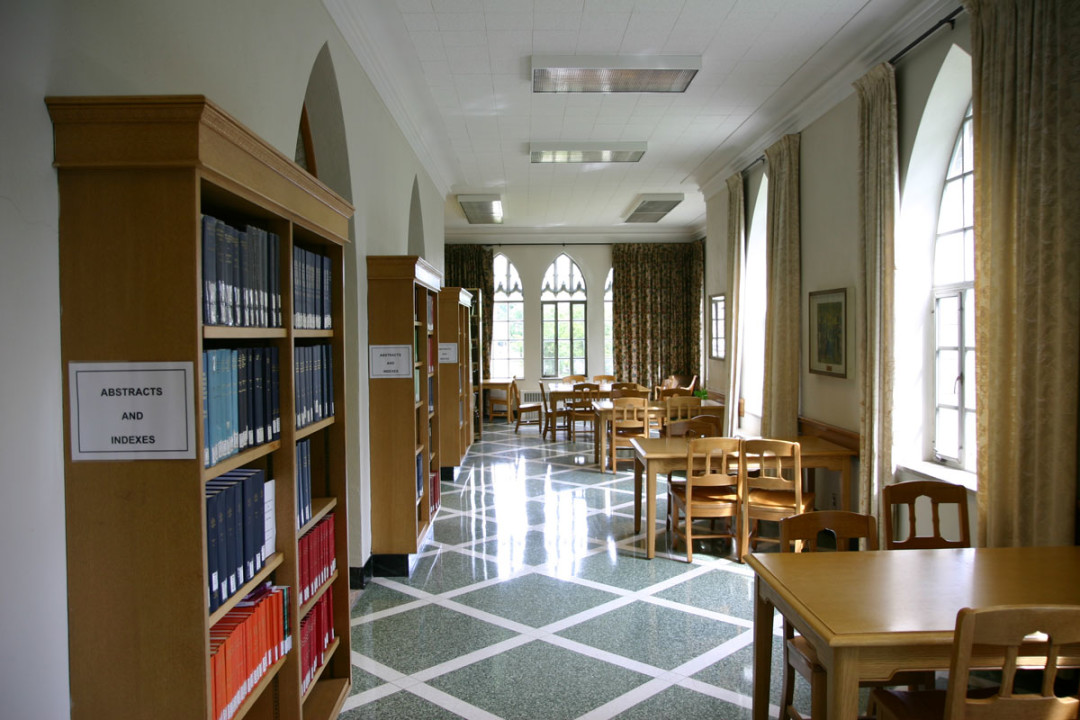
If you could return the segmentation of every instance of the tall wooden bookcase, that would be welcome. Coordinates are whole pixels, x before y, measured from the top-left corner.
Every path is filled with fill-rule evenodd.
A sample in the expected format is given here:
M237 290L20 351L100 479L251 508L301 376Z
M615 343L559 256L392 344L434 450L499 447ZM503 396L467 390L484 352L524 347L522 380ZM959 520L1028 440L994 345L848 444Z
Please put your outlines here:
M483 396L482 381L484 376L483 333L484 320L483 313L483 298L482 291L478 288L469 288L473 300L469 313L470 335L470 349L473 405L472 406L473 442L482 439L483 411Z
M343 315L343 252L352 206L202 96L49 98L59 190L59 247L65 430L65 483L72 718L145 718L187 720L213 717L209 634L250 588L267 581L290 587L286 613L293 648L267 671L233 718L313 720L336 718L351 686L347 543ZM179 362L192 365L195 459L73 461L68 364L81 363ZM280 236L281 327L231 327L204 325L201 217L205 213L244 227L246 223ZM279 353L280 436L204 468L203 350L271 346ZM275 483L276 548L261 571L217 610L209 612L206 483L236 468L258 468ZM292 259L294 246L328 256L332 283L331 330L300 330L293 327ZM336 415L298 429L295 420L294 347L327 344L333 363L333 393ZM332 544L338 570L304 604L298 603L300 539L331 511L335 516ZM299 627L318 598L331 594L335 638L307 691L303 691ZM297 443L310 441L314 517L298 529L296 483Z
M409 575L409 556L418 552L439 509L440 429L438 354L440 273L420 256L368 256L369 409L370 413L372 569L376 575Z
M439 359L440 457L443 479L454 480L455 468L459 466L473 440L473 404L470 333L470 314L473 298L468 290L457 287L445 287L439 293L439 333L440 355Z

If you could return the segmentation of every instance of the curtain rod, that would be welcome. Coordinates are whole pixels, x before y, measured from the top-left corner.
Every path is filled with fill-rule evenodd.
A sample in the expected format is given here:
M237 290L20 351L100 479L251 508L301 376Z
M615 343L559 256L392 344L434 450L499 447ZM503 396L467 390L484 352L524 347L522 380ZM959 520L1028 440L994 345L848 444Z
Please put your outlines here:
M947 24L953 29L955 28L955 18L963 11L963 7L958 7L945 17L901 50L888 61L890 65L895 66L898 61L906 54L942 27Z

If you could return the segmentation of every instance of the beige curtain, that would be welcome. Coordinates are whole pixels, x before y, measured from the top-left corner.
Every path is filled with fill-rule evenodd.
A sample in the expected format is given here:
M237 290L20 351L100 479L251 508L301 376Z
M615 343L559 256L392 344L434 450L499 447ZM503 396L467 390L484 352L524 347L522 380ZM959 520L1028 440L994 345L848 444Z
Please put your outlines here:
M1076 542L1078 422L1078 386L1080 382L1080 168L1080 3L1075 0L963 0L972 20L975 177L977 443L978 465L979 545L1016 546L1071 544Z
M728 366L728 380L725 401L725 434L732 437L739 425L738 407L741 394L741 345L743 324L741 312L743 299L742 287L746 253L745 236L745 199L743 174L739 172L727 179L728 197L728 291L726 317L729 326L726 333L727 343L726 354Z
M793 437L797 435L800 371L800 309L801 279L800 242L800 201L799 134L785 136L765 151L769 179L767 202L767 303L766 316L765 381L762 418L762 435L768 437Z
M490 246L463 244L444 246L445 286L480 289L483 318L481 347L484 379L490 377L490 358L492 339L492 321L494 302L493 251Z
M854 83L859 103L860 205L861 234L860 243L861 275L855 299L858 322L858 374L860 385L860 465L858 495L860 513L879 516L879 497L882 486L893 481L894 473L891 450L894 366L893 352L894 236L898 190L898 148L896 86L893 66L883 62Z
M619 378L653 387L672 374L701 376L701 325L704 279L704 242L695 241L688 243L618 243L612 246L613 285L612 294L614 370Z

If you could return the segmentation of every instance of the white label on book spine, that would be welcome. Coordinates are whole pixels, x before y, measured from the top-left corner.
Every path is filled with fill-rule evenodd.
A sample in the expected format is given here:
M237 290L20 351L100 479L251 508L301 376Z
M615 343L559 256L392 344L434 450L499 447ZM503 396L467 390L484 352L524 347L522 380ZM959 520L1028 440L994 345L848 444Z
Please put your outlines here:
M438 350L440 364L450 364L458 362L458 344L454 342L447 343L439 343Z
M373 345L369 347L369 370L371 378L413 378L412 345Z
M152 362L148 363L69 363L69 381L72 460L148 460L196 458L195 405L196 389L192 362Z

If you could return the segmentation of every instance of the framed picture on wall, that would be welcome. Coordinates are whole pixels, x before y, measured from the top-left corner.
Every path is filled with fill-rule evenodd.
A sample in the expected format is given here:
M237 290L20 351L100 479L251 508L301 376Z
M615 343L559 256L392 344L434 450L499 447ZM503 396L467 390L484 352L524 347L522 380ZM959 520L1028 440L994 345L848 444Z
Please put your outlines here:
M726 350L725 317L726 308L725 304L726 298L724 294L710 295L710 320L711 324L710 343L710 355L712 359L724 360Z
M843 378L847 378L846 309L846 288L831 290L809 292L809 371L813 373Z

